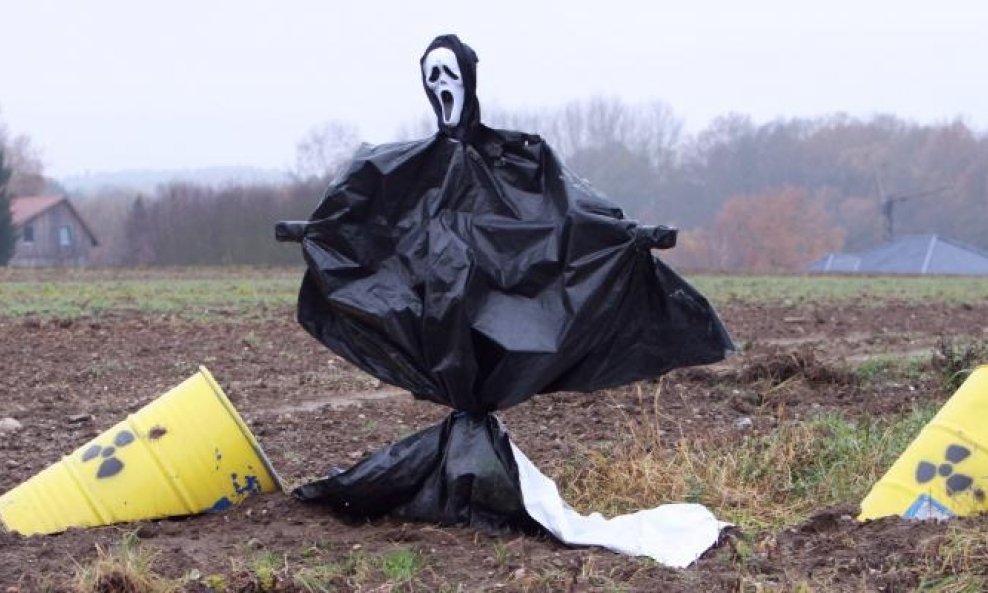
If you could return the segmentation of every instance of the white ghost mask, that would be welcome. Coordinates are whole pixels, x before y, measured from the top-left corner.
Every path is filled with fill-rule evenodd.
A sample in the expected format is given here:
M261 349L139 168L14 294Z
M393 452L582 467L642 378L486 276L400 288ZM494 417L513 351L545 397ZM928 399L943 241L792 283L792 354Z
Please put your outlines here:
M440 119L446 126L454 127L459 124L463 110L464 100L464 87L461 73L454 52L448 48L439 47L429 52L422 63L423 74L428 88L435 96L440 106L441 112Z

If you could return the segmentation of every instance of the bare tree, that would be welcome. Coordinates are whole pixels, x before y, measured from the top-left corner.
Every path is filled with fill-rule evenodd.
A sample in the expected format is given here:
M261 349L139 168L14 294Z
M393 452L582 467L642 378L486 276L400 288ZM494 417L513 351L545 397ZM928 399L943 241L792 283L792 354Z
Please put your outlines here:
M7 191L12 196L36 195L44 193L48 186L48 182L44 176L44 167L39 151L32 146L30 138L22 134L11 137L5 125L0 120L0 148L5 148L7 168L12 171L7 186Z
M437 127L435 116L424 115L416 119L402 125L396 130L395 139L398 141L406 141L415 140L428 137L436 133Z
M99 239L99 244L91 253L91 262L98 266L113 266L131 263L133 248L129 242L128 215L134 200L133 194L123 189L106 187L101 189L98 193L83 200L74 200L73 205Z
M661 178L665 177L671 169L677 165L677 158L682 140L683 120L676 115L667 103L657 100L634 107L632 118L634 123L628 139L632 149L643 153L647 156Z
M312 128L298 143L296 149L296 175L302 179L331 177L349 159L360 142L358 129L352 124L336 120L332 120Z

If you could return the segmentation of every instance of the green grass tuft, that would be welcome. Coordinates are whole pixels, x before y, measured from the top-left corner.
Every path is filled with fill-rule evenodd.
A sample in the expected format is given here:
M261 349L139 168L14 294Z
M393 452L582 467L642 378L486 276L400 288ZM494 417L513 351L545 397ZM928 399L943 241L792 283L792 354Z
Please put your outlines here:
M422 565L422 561L414 551L409 549L398 549L381 555L378 562L380 569L387 581L400 585L412 583L415 578Z
M136 536L132 533L126 535L120 544L109 550L97 546L97 559L84 565L77 565L72 587L73 593L174 593L180 590L179 582L162 577L153 570L155 555L153 551L142 546Z

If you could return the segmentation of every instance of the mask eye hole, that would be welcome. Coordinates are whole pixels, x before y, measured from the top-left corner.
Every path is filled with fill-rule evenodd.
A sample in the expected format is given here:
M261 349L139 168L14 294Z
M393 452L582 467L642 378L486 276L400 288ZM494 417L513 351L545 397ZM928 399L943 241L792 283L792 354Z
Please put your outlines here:
M441 74L439 67L433 67L428 78L428 82L436 82Z
M443 66L443 69L447 75L451 77L454 80L459 80L459 76L452 71L447 66Z

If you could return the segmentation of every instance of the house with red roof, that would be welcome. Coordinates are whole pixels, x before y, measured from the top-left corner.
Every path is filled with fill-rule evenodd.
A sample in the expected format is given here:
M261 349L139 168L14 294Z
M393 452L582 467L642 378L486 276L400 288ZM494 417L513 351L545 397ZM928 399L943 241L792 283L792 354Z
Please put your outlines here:
M83 266L88 265L91 249L99 244L97 239L68 199L63 196L28 196L12 198L11 205L13 223L19 232L14 254L8 265L19 267Z

